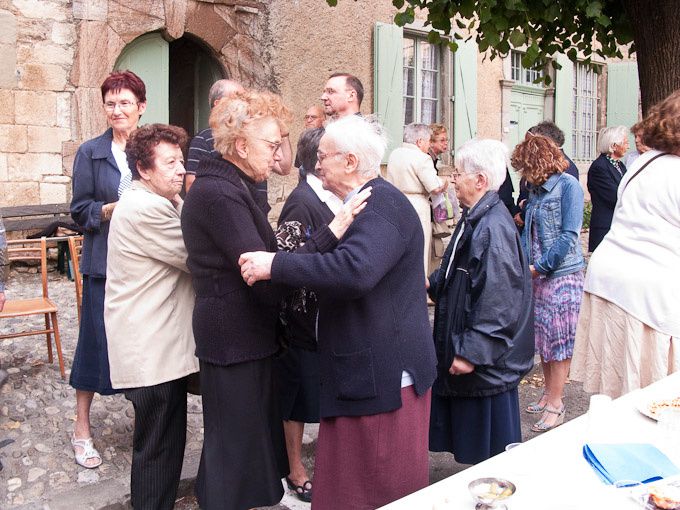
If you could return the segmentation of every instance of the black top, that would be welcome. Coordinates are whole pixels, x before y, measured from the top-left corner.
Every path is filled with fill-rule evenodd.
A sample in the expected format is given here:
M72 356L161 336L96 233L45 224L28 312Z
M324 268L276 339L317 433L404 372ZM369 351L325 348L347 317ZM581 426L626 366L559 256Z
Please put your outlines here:
M275 237L266 215L267 203L254 201L253 196L258 196L257 185L240 172L238 168L226 160L205 158L199 163L196 180L186 198L182 212L182 229L188 253L187 263L191 273L196 296L193 318L193 327L196 344L196 354L201 360L220 365L225 365L264 358L276 352L275 326L277 319L277 306L287 289L267 281L259 282L250 287L242 280L238 259L242 253L254 251L276 251ZM331 249L337 241L328 228L318 230L316 236L308 241L304 248L309 251Z
M401 376L404 369L412 375L416 392L421 395L430 388L435 377L435 357L426 303L425 280L422 262L423 234L417 214L404 195L395 187L381 178L375 178L364 185L374 187L365 209L357 216L336 248L331 253L302 255L295 253L277 252L272 268L272 278L274 282L313 289L319 296L318 340L321 381L320 415L324 417L369 415L391 411L401 407Z
M471 210L466 212L454 231L440 268L430 275L430 295L436 303L435 313L434 336L438 360L438 376L433 391L442 396L471 397L485 397L505 392L517 386L522 378L533 366L534 344L532 286L527 259L522 249L518 232L506 208L495 192L488 192ZM470 374L451 376L448 371L455 355L465 358L476 367ZM453 255L453 262L447 278L446 270ZM459 242L454 243L462 228L463 232Z
M309 184L303 179L288 197L279 217L279 225L289 222L300 222L302 231L309 237L315 231L331 222L335 216L326 204L322 202ZM317 346L316 335L316 321L318 309L318 302L315 294L305 292L304 307L299 301L300 296L297 292L287 298L282 313L287 326L291 344L309 350L316 350Z
M591 196L592 209L590 222L589 251L595 250L610 228L617 199L618 186L627 169L621 160L619 161L620 171L610 162L605 154L601 154L591 165L588 171L587 186Z

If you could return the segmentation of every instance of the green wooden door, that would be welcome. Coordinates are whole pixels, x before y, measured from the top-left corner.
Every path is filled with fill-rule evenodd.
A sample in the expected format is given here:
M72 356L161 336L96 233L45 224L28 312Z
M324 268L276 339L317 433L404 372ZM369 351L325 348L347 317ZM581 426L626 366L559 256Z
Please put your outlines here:
M222 78L222 73L215 61L207 55L199 54L197 57L194 80L194 130L196 133L208 127L209 127L209 117L211 110L211 106L208 99L210 89L213 83Z
M124 70L129 69L139 76L145 82L147 99L147 108L141 120L140 125L150 123L169 123L169 43L163 39L159 33L150 33L139 37L125 47L115 65L114 70Z
M611 63L607 65L607 126L614 126L623 125L629 128L638 121L639 101L639 88L637 62L623 62L621 63ZM630 146L634 149L634 136L629 135Z
M402 144L404 115L403 110L403 33L402 28L392 24L376 23L374 33L374 111L387 133L388 139L388 146L382 163L386 163L390 153Z

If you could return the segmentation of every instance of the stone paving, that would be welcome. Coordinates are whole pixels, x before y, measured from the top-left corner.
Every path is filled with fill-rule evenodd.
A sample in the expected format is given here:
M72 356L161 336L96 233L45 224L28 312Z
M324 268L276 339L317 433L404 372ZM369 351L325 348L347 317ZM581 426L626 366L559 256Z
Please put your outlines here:
M0 449L0 459L5 467L0 473L0 508L15 509L71 510L78 509L121 509L129 507L129 477L132 450L133 406L121 395L95 396L91 416L95 445L103 455L103 464L96 470L83 469L75 464L70 439L75 419L75 392L68 384L71 362L77 339L78 327L74 283L52 270L48 276L50 296L59 304L59 318L67 380L61 380L55 352L55 364L48 364L44 335L7 339L0 342L0 367L7 369L10 375L7 383L0 391L0 446L5 439L13 441ZM192 494L192 482L196 472L202 444L202 418L200 397L189 396L187 445L181 483L176 509L186 510L198 508ZM40 277L36 274L13 270L7 292L9 298L33 297L40 295ZM433 483L467 467L455 463L451 454L431 454L430 478ZM566 387L567 421L581 414L587 409L588 398L579 384L571 383ZM520 384L520 404L524 406L541 394L542 378L538 367ZM318 426L308 425L305 432L303 459L311 476L313 472L313 456ZM308 509L309 505L298 500L287 490L282 502L271 510L289 510ZM38 326L43 319L37 318L4 320L0 325L1 330L16 330L29 319ZM522 427L525 440L535 437L529 429L536 417L523 413Z

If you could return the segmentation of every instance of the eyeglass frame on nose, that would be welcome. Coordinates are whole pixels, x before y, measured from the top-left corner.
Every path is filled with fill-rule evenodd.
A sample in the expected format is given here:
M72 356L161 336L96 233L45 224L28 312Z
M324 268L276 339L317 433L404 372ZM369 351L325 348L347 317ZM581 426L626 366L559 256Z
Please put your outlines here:
M320 118L320 116L316 115L306 115L302 118L306 121L307 120L315 120Z
M117 106L121 111L126 111L139 104L139 102L136 102L124 100L119 102L104 102L104 109L111 112L115 111Z
M329 157L333 157L346 154L345 152L338 151L326 154L322 153L321 151L317 151L316 156L317 156L317 160L319 164L322 164L323 160L324 160Z
M269 147L272 151L272 155L279 151L280 150L282 150L282 141L278 142L274 142L263 138L255 137L258 140L266 142L271 147Z

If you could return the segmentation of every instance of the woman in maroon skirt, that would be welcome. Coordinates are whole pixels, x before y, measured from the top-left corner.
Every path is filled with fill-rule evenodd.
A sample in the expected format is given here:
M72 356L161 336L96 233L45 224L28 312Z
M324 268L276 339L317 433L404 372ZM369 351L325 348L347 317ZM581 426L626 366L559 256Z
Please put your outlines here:
M427 444L430 388L435 377L435 358L427 310L422 259L423 236L418 215L401 192L378 176L386 143L376 124L357 116L350 116L331 123L319 143L317 171L324 187L345 200L371 187L371 196L335 249L327 253L245 253L240 260L242 275L249 284L264 279L314 291L319 298L318 345L321 384L320 393L320 426L316 457L312 503L314 510L372 510L428 485L428 459Z

